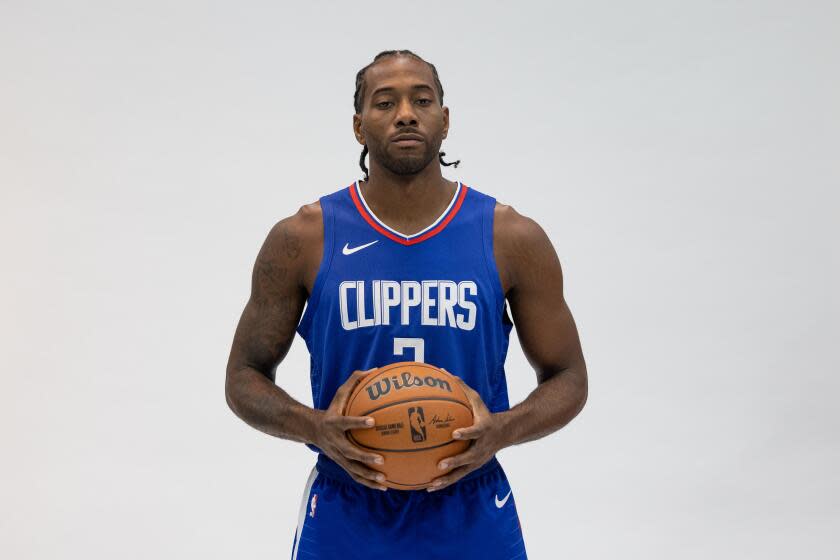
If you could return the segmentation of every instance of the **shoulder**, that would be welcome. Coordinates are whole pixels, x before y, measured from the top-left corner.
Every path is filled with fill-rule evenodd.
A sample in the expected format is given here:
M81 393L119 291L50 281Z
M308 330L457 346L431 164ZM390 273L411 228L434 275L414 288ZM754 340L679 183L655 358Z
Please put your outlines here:
M493 235L494 239L494 254L505 293L516 286L521 278L523 270L535 270L545 263L557 261L557 256L551 241L542 226L533 219L520 213L512 206L497 202L494 209Z
M507 249L522 250L543 245L550 242L544 229L533 219L520 213L512 206L497 202L494 209L494 242Z
M257 259L258 268L263 267L273 268L277 267L281 270L291 271L300 283L305 284L311 268L317 268L320 261L323 242L323 221L320 200L300 207L296 213L282 219L275 223L267 235Z
M295 230L297 234L305 238L323 238L323 214L320 201L316 201L311 203L301 206L295 214L289 217L290 224L290 228Z
M266 242L276 250L280 250L289 257L295 257L302 249L303 244L323 237L322 209L319 201L301 206L296 213L280 220L272 227L267 236Z

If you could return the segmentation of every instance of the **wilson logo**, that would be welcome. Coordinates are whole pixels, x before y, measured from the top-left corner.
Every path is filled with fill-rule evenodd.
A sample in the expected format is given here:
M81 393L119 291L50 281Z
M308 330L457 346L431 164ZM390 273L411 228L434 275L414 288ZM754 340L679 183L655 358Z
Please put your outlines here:
M387 377L379 380L365 388L371 401L375 400L390 393L392 389L396 391L412 386L419 387L425 385L431 387L436 387L451 393L452 391L450 384L447 380L431 376L420 377L412 375L410 372L402 372L399 377L395 376Z

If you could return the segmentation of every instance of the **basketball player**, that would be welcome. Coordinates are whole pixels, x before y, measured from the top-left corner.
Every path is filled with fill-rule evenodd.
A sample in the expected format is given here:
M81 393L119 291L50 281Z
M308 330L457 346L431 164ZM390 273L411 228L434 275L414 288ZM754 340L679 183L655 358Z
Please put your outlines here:
M410 51L384 51L357 74L353 131L363 148L360 165L366 177L302 207L273 227L258 254L252 276L252 292L237 327L227 368L226 395L229 406L243 421L267 434L304 443L319 454L304 491L292 552L292 559L363 560L526 559L526 551L511 488L496 455L499 450L548 435L564 426L581 411L587 396L587 373L575 324L563 296L561 265L549 239L538 224L469 185L442 177L443 152L438 152L449 128L449 109L443 105L443 89L435 67ZM378 367L401 361L421 361L443 368L463 379L474 410L474 424L453 434L472 442L465 452L442 460L436 486L425 490L387 490L376 467L383 464L382 456L350 445L345 431L370 426L374 420L340 414L354 385ZM299 403L274 383L276 370L298 332L310 351L313 409ZM538 385L524 401L510 409L504 364L513 323L524 352L536 373ZM491 117L486 118L487 134L493 134ZM543 465L533 475L550 476Z

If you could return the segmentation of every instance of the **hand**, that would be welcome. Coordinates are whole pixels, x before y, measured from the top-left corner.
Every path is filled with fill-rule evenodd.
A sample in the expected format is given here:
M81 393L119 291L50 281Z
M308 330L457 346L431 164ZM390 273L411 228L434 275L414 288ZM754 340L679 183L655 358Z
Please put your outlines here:
M357 482L373 489L388 490L385 486L376 482L384 480L383 474L365 465L384 464L384 458L380 455L364 451L349 440L346 431L352 429L371 428L375 421L372 417L352 416L344 416L343 412L349 397L356 385L362 378L378 368L372 368L365 371L357 370L339 387L331 403L320 419L320 424L315 445L342 467Z
M492 458L494 454L505 446L502 434L502 425L498 415L491 413L477 392L460 379L455 377L464 389L473 409L474 421L472 426L453 431L453 438L472 440L470 447L459 455L444 458L438 463L439 470L445 470L452 467L456 467L444 476L432 480L432 486L427 488L428 492L440 490L456 482L469 473L479 468Z

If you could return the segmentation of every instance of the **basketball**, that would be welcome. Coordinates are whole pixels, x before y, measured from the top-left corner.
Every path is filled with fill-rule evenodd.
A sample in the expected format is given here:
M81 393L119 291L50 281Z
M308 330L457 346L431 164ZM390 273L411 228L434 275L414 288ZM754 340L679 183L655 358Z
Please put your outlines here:
M437 465L441 459L459 454L469 446L469 440L456 440L452 438L453 430L473 425L473 412L468 398L455 376L432 365L419 362L398 362L384 366L363 378L350 394L344 414L348 416L369 416L375 419L374 427L348 430L348 438L360 448L378 453L384 457L384 464L376 467L387 479L381 483L391 489L416 490L428 487L432 480L445 474L452 469L440 470Z

